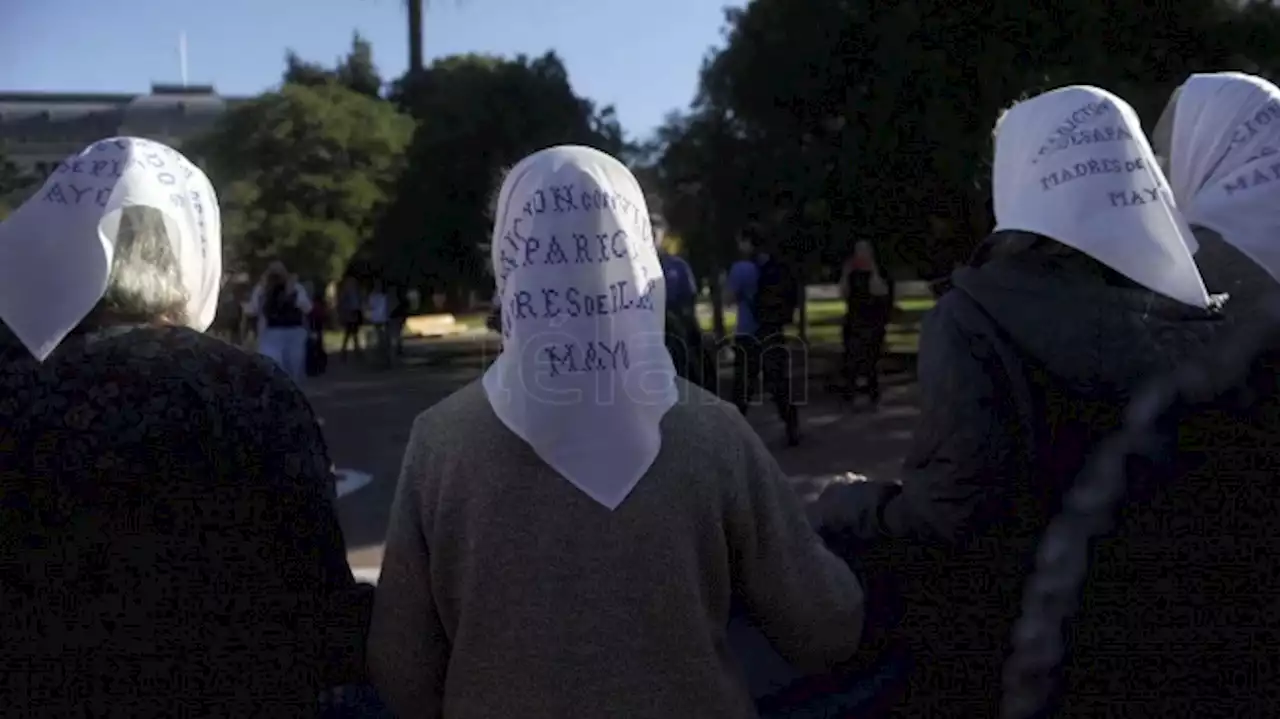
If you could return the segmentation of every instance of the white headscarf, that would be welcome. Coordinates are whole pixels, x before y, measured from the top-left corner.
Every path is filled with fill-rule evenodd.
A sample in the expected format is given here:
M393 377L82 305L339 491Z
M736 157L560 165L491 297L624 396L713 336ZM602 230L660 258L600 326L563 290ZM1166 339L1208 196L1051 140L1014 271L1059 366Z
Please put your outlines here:
M1180 88L1174 109L1167 172L1174 196L1189 223L1211 229L1280 280L1280 88L1261 78L1237 72L1194 74Z
M644 197L632 173L612 156L587 147L563 146L540 151L523 160L508 173L498 198L492 244L492 257L502 311L503 351L484 376L483 384L495 414L551 467L594 500L612 510L623 502L656 458L661 446L660 421L677 400L674 367L664 343L665 287Z
M186 313L189 326L201 331L208 328L216 312L222 271L220 217L215 194L205 174L172 148L143 138L119 137L100 141L60 163L38 192L0 225L0 318L38 360L43 361L101 300L106 291L123 210L132 206L148 206L161 212L188 299Z
M997 123L993 175L993 198L998 230L1018 230L1040 234L1075 248L1151 290L1193 306L1206 307L1209 301L1203 281L1190 253L1193 241L1189 226L1175 208L1171 193L1133 109L1119 97L1096 87L1071 85L1017 104Z

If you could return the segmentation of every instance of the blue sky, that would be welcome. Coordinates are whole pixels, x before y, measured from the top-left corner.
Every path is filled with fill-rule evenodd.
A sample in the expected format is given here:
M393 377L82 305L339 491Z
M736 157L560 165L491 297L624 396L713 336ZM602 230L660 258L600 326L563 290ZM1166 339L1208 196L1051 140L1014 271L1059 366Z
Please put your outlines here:
M0 91L145 92L151 83L179 81L178 37L186 31L190 83L213 83L222 94L255 94L279 82L286 49L293 49L306 59L330 64L349 47L352 32L358 30L373 43L376 62L385 80L401 75L407 65L407 37L401 0L0 0ZM426 22L427 58L469 52L536 55L553 48L566 63L575 91L602 104L613 103L626 130L631 136L645 136L668 111L686 107L694 95L700 63L710 46L721 44L722 8L743 0L432 0Z

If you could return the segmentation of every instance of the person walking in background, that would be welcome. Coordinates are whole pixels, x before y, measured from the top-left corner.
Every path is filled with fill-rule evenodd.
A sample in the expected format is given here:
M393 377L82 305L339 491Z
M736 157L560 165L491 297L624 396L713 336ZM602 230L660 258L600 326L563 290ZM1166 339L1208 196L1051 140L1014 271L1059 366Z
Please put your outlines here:
M256 348L260 334L260 319L252 313L253 309L251 303L254 285L249 287L237 287L235 293L236 300L240 307L239 316L240 320L239 339L238 346L243 349L250 350Z
M372 330L373 336L371 344L378 362L384 365L389 365L390 359L388 324L390 307L384 281L379 279L374 282L373 288L367 298L365 313L366 320Z
M323 689L363 681L365 634L373 591L353 580L337 515L327 496L333 482L325 445L305 396L274 362L203 334L214 318L221 273L221 220L214 191L202 171L170 147L123 136L100 142L67 160L63 167L115 166L121 174L55 174L33 198L0 224L0 388L0 552L0 713L7 717L97 717L107 719L153 719L189 716L312 719ZM69 175L88 197L109 197L105 205L45 201L63 191Z
M687 262L679 256L660 249L658 255L668 290L668 312L677 315L688 325L696 326L696 306L698 291L693 272Z
M360 336L362 328L364 303L359 285L355 278L349 275L343 278L338 295L338 308L339 320L342 324L343 335L340 346L341 357L345 363L347 357L348 345L351 343L357 355L361 354L361 340Z
M853 253L844 265L840 281L840 291L847 304L843 327L844 360L846 375L845 395L852 402L860 391L867 396L873 409L878 407L881 396L879 378L879 362L882 357L887 325L891 317L894 300L893 284L878 259L871 243L866 240L857 240Z
M294 275L289 273L281 261L271 263L253 292L249 302L250 314L258 318L259 335L258 344L260 352L274 360L296 382L302 382L306 375L307 315L312 311L312 304L305 290Z
M665 251L658 242L658 257L667 287L667 313L666 340L678 373L682 377L704 387L708 386L703 375L703 344L701 331L696 314L697 288L692 270L683 258ZM660 228L655 228L655 234L662 232Z
M379 692L398 716L426 719L609 717L652 719L755 716L752 700L726 639L731 607L737 601L787 659L814 672L848 661L858 649L863 617L862 590L854 574L819 543L776 461L734 408L677 377L666 348L652 339L663 332L665 291L661 268L646 229L645 200L631 172L616 159L588 147L555 147L532 155L513 168L502 188L494 231L499 238L518 221L527 236L613 235L626 254L591 263L511 266L506 243L492 244L498 296L507 309L501 353L482 378L426 411L414 424L394 501L369 641L370 669ZM635 279L646 283L630 297L632 309L612 315L520 316L517 298L574 288L592 297ZM530 197L570 183L592 196L615 198L587 212L522 216ZM591 371L568 371L570 357L595 356Z
M411 315L412 308L407 290L403 286L397 285L392 290L390 297L391 306L388 313L388 363L403 355L403 344L404 330L407 320Z
M734 402L745 416L763 377L763 391L770 395L785 426L788 445L795 446L800 440L798 409L793 401L791 370L792 359L785 328L793 321L798 302L799 289L791 270L777 256L771 244L755 239L744 243L741 249L750 259L735 264L730 273L731 293L738 299L739 315L737 334L738 351L735 358ZM752 331L747 334L742 323L744 316L749 319L746 327ZM744 303L743 296L751 298Z
M752 384L758 374L758 357L753 351L754 340L757 327L754 317L754 306L759 276L753 244L744 237L738 241L739 259L731 266L726 279L727 300L735 307L736 315L733 343L734 354L732 400L745 416L752 394Z
M304 288L309 296L313 297L312 309L307 318L308 337L306 351L306 374L311 377L323 375L327 369L328 359L327 350L325 346L325 333L329 324L329 305L325 292L314 293L312 282L304 283Z

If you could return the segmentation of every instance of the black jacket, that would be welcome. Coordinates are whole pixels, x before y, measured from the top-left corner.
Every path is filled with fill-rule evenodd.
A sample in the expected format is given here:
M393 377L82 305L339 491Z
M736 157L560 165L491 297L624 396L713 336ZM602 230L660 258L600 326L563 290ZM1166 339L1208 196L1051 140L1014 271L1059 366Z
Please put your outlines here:
M1193 231L1199 247L1194 256L1195 261L1202 274L1206 287L1210 293L1225 293L1230 298L1226 308L1231 314L1248 315L1253 307L1280 290L1280 284L1261 266L1225 240L1217 233L1204 227L1194 226Z
M1212 339L1224 323L1210 311L1188 307L1116 279L1084 255L1057 256L1030 251L955 272L953 288L924 320L919 361L921 416L899 483L871 481L832 487L819 500L826 513L824 531L848 558L859 563L872 586L897 586L906 603L902 626L890 633L911 641L917 668L903 716L995 716L999 673L1031 549L1048 519L1056 513L1063 486L1071 481L1097 439L1114 429L1134 388L1146 377L1169 370Z
M1280 705L1280 664L1274 661L1280 621L1274 605L1280 593L1280 536L1275 527L1280 510L1280 390L1275 379L1280 368L1280 302L1275 297L1253 304L1254 317L1178 371L1156 378L1134 404L1124 431L1100 447L1088 469L1074 482L1071 499L1041 542L1040 561L1019 626L1019 651L1005 668L1013 719L1034 716L1073 717L1271 717ZM1027 710L1047 707L1055 711L1038 715Z
M798 303L799 288L792 268L776 257L769 256L758 264L758 276L756 293L752 309L758 326L775 330L792 322Z

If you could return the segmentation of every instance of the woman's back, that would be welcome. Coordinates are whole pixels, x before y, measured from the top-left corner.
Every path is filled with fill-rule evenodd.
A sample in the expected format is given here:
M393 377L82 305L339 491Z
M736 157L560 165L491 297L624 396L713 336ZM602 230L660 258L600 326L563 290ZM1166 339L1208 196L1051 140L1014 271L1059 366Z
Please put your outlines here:
M662 420L663 445L655 462L621 506L610 512L553 471L497 418L478 382L422 414L415 425L388 543L370 648L374 677L392 705L424 707L421 716L436 716L432 704L451 717L523 716L751 717L755 711L725 640L731 598L738 597L785 657L809 667L825 667L851 657L861 630L861 591L846 567L821 547L770 455L734 408L678 379L681 399ZM433 616L417 610L428 587Z
M1258 305L1252 322L1176 370L1153 379L1130 407L1124 428L1100 446L1041 542L1035 571L1024 590L1023 613L1013 637L1014 650L1005 667L1004 699L1007 717L1270 717L1280 696L1274 650L1280 631L1274 608L1280 577L1275 565L1280 543L1273 526L1280 507L1280 487L1275 481L1280 434L1280 398L1276 392L1280 307L1273 299Z
M180 716L194 710L204 716L304 716L314 711L317 690L359 671L363 592L353 583L324 482L330 466L306 402L286 378L262 359L185 328L123 328L69 339L41 364L14 340L0 339L0 562L0 634L5 640L0 666L0 703L9 715Z

